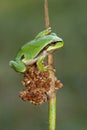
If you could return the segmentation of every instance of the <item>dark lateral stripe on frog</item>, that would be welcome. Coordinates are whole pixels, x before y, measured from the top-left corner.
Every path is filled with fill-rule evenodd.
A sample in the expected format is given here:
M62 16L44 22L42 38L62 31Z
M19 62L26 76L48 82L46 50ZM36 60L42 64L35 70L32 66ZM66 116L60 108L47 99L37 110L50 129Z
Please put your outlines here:
M53 42L49 44L41 50L35 58L39 57L41 54L41 53L45 52L43 51L45 50L49 49L47 48L53 45L53 46L58 42ZM57 41L60 42L62 41Z

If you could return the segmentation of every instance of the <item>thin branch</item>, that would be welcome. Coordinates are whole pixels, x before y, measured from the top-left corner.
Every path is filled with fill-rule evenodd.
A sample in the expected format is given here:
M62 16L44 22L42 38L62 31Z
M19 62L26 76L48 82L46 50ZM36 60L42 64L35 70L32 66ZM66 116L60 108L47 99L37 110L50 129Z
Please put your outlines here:
M49 108L49 130L55 130L56 122L56 99L55 84L55 75L53 69L54 71L54 66L53 55L54 54L50 53L48 55L48 60L49 72L49 76L52 80L50 84L50 90L48 94L48 96L49 102L48 100L49 106L48 105ZM48 5L47 0L44 0L44 5L45 19L45 26L47 29L50 25L49 18L48 9Z
M45 26L47 29L50 25L49 19L48 8L48 4L47 0L44 0L44 7L45 19Z
M53 56L51 52L48 56L48 60L49 70L49 75L52 80L50 84L51 88L50 86L50 90L48 94L49 102L49 130L55 130L56 126L56 98L55 85L55 77L53 69Z

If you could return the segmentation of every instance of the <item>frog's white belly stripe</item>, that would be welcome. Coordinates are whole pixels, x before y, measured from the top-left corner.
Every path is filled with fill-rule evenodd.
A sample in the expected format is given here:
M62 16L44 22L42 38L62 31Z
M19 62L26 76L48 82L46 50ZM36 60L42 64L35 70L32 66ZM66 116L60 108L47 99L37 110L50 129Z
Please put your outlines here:
M43 51L42 53L35 58L30 61L29 61L23 64L28 65L30 65L36 62L40 57L44 55L45 56L47 56L48 52L47 54L47 51Z

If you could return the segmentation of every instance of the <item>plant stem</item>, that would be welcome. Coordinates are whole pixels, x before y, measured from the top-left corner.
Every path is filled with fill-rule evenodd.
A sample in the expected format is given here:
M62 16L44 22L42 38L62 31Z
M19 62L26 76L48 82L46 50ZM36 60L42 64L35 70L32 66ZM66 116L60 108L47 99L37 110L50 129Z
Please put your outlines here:
M48 55L48 60L49 72L49 76L52 80L50 84L50 90L48 94L48 104L49 110L48 108L49 114L49 130L55 130L56 122L56 99L55 84L55 75L53 70L54 68L53 55L54 54L50 53ZM47 0L44 0L44 5L45 19L45 26L47 29L50 25L49 18L48 9L48 5Z
M51 52L48 56L48 60L49 70L49 75L52 80L50 84L51 87L49 92L48 95L49 103L48 101L49 105L49 130L55 130L56 126L56 97L55 84L55 77L53 69L53 56Z
M55 130L56 124L56 96L52 97L54 98L50 98L49 103L49 130Z
M44 7L45 19L45 26L47 29L50 25L49 19L48 8L48 4L47 0L44 0Z

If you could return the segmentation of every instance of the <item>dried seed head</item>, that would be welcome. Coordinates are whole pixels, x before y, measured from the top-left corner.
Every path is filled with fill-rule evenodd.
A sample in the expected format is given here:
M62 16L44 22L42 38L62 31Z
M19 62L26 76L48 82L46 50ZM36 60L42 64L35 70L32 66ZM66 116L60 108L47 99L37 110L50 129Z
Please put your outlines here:
M55 83L55 89L59 89L63 87L63 84L59 81L61 80L56 80Z
M50 90L50 86L51 78L49 78L49 73L47 69L47 71L43 71L43 72L39 70L38 69L37 65L35 64L34 64L30 66L29 67L26 72L25 71L23 82L22 80L22 85L26 87L25 88L22 92L20 92L19 96L25 101L29 101L36 105L39 105L43 103L43 102L47 102L47 94ZM63 86L61 82L55 78L55 89L58 89L62 87Z

